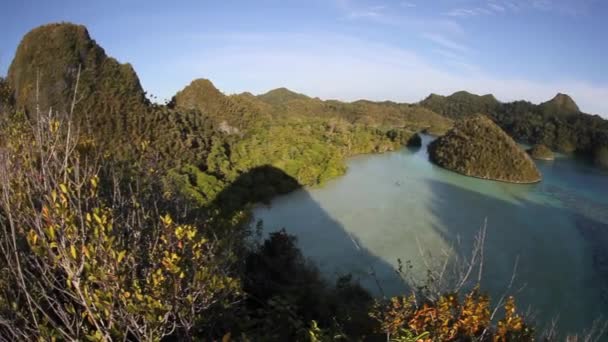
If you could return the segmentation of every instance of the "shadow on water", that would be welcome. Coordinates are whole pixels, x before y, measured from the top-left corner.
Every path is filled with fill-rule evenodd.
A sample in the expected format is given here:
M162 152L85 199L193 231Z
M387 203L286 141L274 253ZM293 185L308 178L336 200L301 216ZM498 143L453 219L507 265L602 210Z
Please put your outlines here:
M469 182L467 177L441 177L405 180L399 187L392 186L393 191L407 190L410 186L424 182L430 196L418 199L429 214L419 213L418 219L428 215L434 218L429 223L428 229L447 245L454 245L459 254L469 254L476 236L487 217L487 224L482 287L495 300L504 294L510 281L516 260L518 261L515 282L509 293L515 295L521 311L530 309L542 327L557 317L561 333L579 332L589 327L594 320L608 313L608 250L608 222L598 218L598 212L587 212L595 206L586 199L582 200L574 194L568 193L569 189L554 187L548 182L535 185L496 185L499 189L493 192L510 195L505 197L482 193L486 183ZM218 196L218 206L227 208L225 214L241 209L248 203L268 203L272 199L272 207L259 205L255 208L256 217L267 221L264 225L266 234L286 227L288 233L298 236L298 245L307 257L314 261L321 272L334 279L341 275L350 274L375 295L408 293L408 286L396 273L391 255L412 255L418 252L407 251L386 253L377 246L414 248L412 243L400 242L369 245L370 234L383 240L378 234L385 235L387 239L403 238L412 240L420 231L402 230L397 235L387 231L386 223L368 223L361 241L321 206L313 196L294 179L281 170L270 166L255 169L241 177ZM340 219L351 223L364 219L367 223L375 220L360 215L390 215L389 211L376 210L375 203L370 203L370 211L358 213L357 208L349 210L353 198L330 197L324 197L340 204L330 210L344 211ZM542 194L555 193L556 202L528 195L542 189ZM606 209L600 203L592 210L601 211ZM403 201L400 206L410 206L411 202ZM374 175L382 169L371 168ZM425 167L422 172L435 172ZM355 203L366 202L364 198Z
M256 210L271 211L270 200L281 198L281 201L272 201L288 208L278 211L283 217L277 217L277 222L299 222L298 226L306 226L302 231L295 231L287 225L271 225L263 222L265 236L285 228L289 234L297 235L297 244L305 253L308 258L315 260L342 260L339 267L322 262L316 262L315 265L323 274L330 275L330 280L334 280L344 275L351 275L353 279L361 284L375 295L389 295L406 292L407 288L401 280L392 265L369 251L360 241L327 213L294 178L274 166L261 166L253 169L240 177L231 185L218 195L215 206L221 208L225 217L229 217L234 212L243 208L249 203L258 203ZM297 206L290 206L291 202L296 202Z
M590 327L594 320L608 313L608 302L605 294L608 289L608 224L592 219L567 203L561 206L520 198L515 201L508 201L495 197L488 196L464 187L440 181L429 180L433 195L429 205L433 215L441 220L434 228L445 240L455 244L459 241L457 249L460 253L468 254L474 243L474 238L487 218L482 290L488 291L494 299L499 298L507 289L517 260L516 281L509 294L515 294L519 303L526 303L520 309L531 309L541 326L559 317L559 329L562 333L578 332ZM532 192L538 185L528 186ZM479 221L479 226L470 224Z
M274 322L271 328L273 336L289 336L293 331L289 314L283 312L279 303L289 303L289 311L296 310L299 318L306 322L313 320L328 326L334 323L336 317L343 320L344 330L357 336L373 330L368 314L374 299L360 284L370 289L369 282L377 278L371 274L393 275L393 285L397 280L395 271L389 264L373 255L349 234L318 205L295 179L279 169L271 166L261 166L253 169L242 175L219 194L212 205L221 217L230 219L253 203L268 203L279 195L296 196L305 200L308 215L296 218L307 224L309 228L306 234L298 234L297 241L293 236L293 231L287 229L288 236L281 226L265 226L265 239L243 250L243 287L248 296L247 305L255 312L267 309ZM314 264L292 246L296 246L306 251L306 257L310 255L310 245L314 245L317 250L331 254L331 258L340 258L352 263L333 279L326 279L320 276L323 265ZM263 315L259 319L269 319Z

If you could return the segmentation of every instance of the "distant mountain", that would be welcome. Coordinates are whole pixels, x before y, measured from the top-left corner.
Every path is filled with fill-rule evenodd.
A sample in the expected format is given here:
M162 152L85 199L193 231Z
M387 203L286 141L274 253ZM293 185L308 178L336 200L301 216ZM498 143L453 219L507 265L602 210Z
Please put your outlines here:
M422 101L420 104L443 115L454 118L458 118L479 113L491 113L500 109L503 104L495 98L492 94L480 95L473 94L465 91L459 91L447 96L432 94ZM539 110L548 116L557 115L563 116L581 113L578 106L572 98L566 94L558 93L554 98L537 106L530 103L535 109Z
M52 110L61 113L69 112L73 98L75 87L78 80L77 108L81 121L85 115L89 120L104 119L104 115L125 115L123 122L128 125L127 113L144 109L148 103L137 75L130 64L121 64L114 59L107 56L104 50L92 39L84 26L67 23L42 25L26 34L17 48L16 55L9 68L7 78L9 85L13 88L16 106L32 113L37 106L43 111ZM78 81L79 67L81 76Z
M458 92L448 96L432 95L421 101L420 105L448 117L455 118L462 118L481 113L488 115L503 129L513 137L518 140L532 144L543 144L557 151L568 153L576 152L589 155L594 158L600 148L608 145L608 121L598 116L581 113L573 98L564 94L558 94L552 99L539 105L536 105L526 101L518 101L507 103L498 102L492 95L479 96L465 92Z
M307 100L311 98L307 96L299 93L297 93L292 91L286 88L282 87L283 88L278 88L257 96L259 99L272 105L281 105L293 100Z
M251 126L252 120L263 121L270 118L281 119L314 118L328 119L332 118L345 120L352 124L359 124L386 128L395 127L408 127L415 130L426 129L430 132L440 134L446 131L452 125L452 121L432 111L417 105L401 104L389 101L377 102L362 100L351 102L345 102L334 100L325 101L292 91L286 88L278 88L261 95L255 96L249 93L226 96L216 89L209 80L195 80L188 86L176 94L169 105L176 108L191 109L195 108L218 122L226 122L233 126L243 129Z
M500 106L500 102L492 95L488 94L483 96L477 95L464 91L459 91L447 97L435 94L432 94L420 103L423 106L445 116L455 119L457 119L478 113L487 113L495 111Z

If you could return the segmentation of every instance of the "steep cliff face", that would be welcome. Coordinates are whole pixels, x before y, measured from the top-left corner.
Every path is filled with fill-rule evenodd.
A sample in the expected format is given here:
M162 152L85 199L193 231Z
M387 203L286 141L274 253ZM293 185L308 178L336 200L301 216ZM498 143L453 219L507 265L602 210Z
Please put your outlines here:
M447 169L469 176L492 180L517 183L532 183L541 181L541 174L532 160L510 137L488 118L482 115L478 115L458 122L452 130L429 145L429 155L432 162Z
M38 108L43 111L53 110L58 113L66 113L70 111L76 86L78 82L77 99L74 113L77 119L99 120L107 119L111 116L122 116L115 120L128 124L129 113L144 110L148 103L135 71L129 64L121 64L114 59L107 56L104 50L92 39L84 26L67 23L45 25L34 29L25 35L17 49L15 57L9 68L7 79L14 92L15 103L17 107L31 113Z

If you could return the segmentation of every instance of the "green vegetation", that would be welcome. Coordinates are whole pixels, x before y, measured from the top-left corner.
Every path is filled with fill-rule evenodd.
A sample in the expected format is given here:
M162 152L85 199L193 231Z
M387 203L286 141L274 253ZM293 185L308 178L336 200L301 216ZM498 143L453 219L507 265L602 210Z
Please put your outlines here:
M251 124L258 120L268 119L268 115L263 115L264 111L255 108L255 104L245 102L245 99L229 97L220 92L209 80L203 79L197 79L176 94L168 105L170 107L191 110L197 110L214 121L224 132L233 134L245 129Z
M478 115L460 121L445 135L432 142L429 146L429 156L431 161L442 167L466 175L486 179L517 183L532 183L541 181L541 174L531 159L510 137L488 118L482 115Z
M273 112L277 116L315 118L340 118L351 123L382 128L391 127L405 127L415 131L426 130L440 135L451 127L452 121L418 105L401 104L389 101L381 102L376 102L361 100L349 103L333 100L324 101L317 98L310 98L300 94L294 93L284 88L280 88L258 96L261 101L272 106Z
M479 113L495 113L500 106L500 103L493 95L489 94L481 96L469 93L465 91L459 91L447 97L435 94L432 94L422 101L421 105L435 112L454 119L461 119L466 116L473 115Z
M480 96L464 92L458 92L447 97L436 95L431 95L419 104L438 113L453 118L461 118L481 113L485 113L492 117L500 127L515 139L532 145L543 144L554 150L565 153L574 152L597 159L596 154L605 146L608 146L608 121L596 115L591 115L580 112L575 102L567 95L559 94L550 101L537 105L524 101L519 101L508 103L502 103L498 101L491 95Z
M92 127L111 125L136 125L131 113L144 110L147 104L144 91L134 70L129 64L121 64L106 55L103 49L91 38L85 27L66 23L45 25L30 31L20 43L14 59L9 68L7 80L15 92L16 107L33 114L37 106L46 110L51 109L59 113L69 113L77 81L79 95L77 121L86 122Z
M197 80L176 95L167 106L148 104L133 68L106 56L83 27L70 24L51 24L35 29L24 38L11 65L7 82L0 81L0 340L157 341L163 340L322 341L340 340L401 341L532 341L534 332L518 314L512 297L504 302L495 322L491 320L490 300L473 286L428 297L429 284L413 289L411 296L375 299L347 274L333 284L327 283L296 247L295 239L282 230L263 240L250 227L250 206L307 185L318 185L345 172L346 157L363 153L379 153L405 146L420 146L419 130L441 134L451 127L453 121L419 105L363 101L348 103L315 99L282 88L259 96L246 93L226 97L207 80ZM505 134L488 128L488 133L503 139Z
M554 160L555 156L553 152L546 146L542 144L538 144L527 150L527 152L533 159L546 160Z
M171 175L180 192L186 192L206 202L213 200L213 196L200 196L195 193L216 193L210 190L220 184L232 182L241 174L256 167L270 165L279 168L302 184L308 186L319 185L346 172L345 161L348 156L366 153L379 153L394 150L403 146L419 145L419 137L415 134L416 130L450 123L445 119L414 121L400 109L395 109L384 116L379 116L371 123L361 119L362 104L348 104L334 101L330 104L282 89L258 97L248 94L226 96L216 89L209 80L200 79L194 81L174 97L169 105L177 112L198 111L202 117L209 118L220 133L213 140L205 159L197 165L201 170L195 170L189 167L173 170ZM365 105L381 108L381 104L370 103ZM185 179L202 181L186 183Z
M4 78L0 77L0 113L3 112L10 112L13 102L12 95L13 97L13 93L9 86L7 82Z

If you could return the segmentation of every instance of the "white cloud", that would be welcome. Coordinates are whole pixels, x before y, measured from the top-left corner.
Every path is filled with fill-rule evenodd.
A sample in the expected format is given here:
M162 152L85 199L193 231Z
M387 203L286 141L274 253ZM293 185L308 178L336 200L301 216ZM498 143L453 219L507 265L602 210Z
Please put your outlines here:
M381 15L378 11L370 10L357 11L353 11L349 12L347 16L349 19L370 18L377 18L381 16Z
M484 6L468 8L459 8L453 9L446 13L447 16L456 17L471 17L485 15L490 15L505 12L505 7L502 6L495 3L490 3Z
M351 0L336 0L337 7L345 14L345 18L353 20L358 19L373 19L378 20L384 18L384 12L386 9L386 5L362 6L358 4Z
M248 91L260 93L276 87L284 86L314 96L347 100L363 98L375 100L391 100L409 102L419 101L430 93L449 94L462 89L481 94L494 93L499 99L507 101L525 99L538 103L550 99L559 91L572 95L584 111L608 114L608 87L597 87L581 81L569 80L550 82L532 81L516 77L508 79L495 77L473 66L455 60L449 71L433 65L412 51L347 37L319 32L308 34L244 34L221 35L217 40L210 36L195 42L181 51L190 51L190 55L175 63L187 69L184 75L210 78L222 90L229 93ZM205 46L216 46L219 42L222 46L214 49L196 47ZM189 83L191 79L184 79L179 88ZM150 89L154 94L159 92L154 89Z

